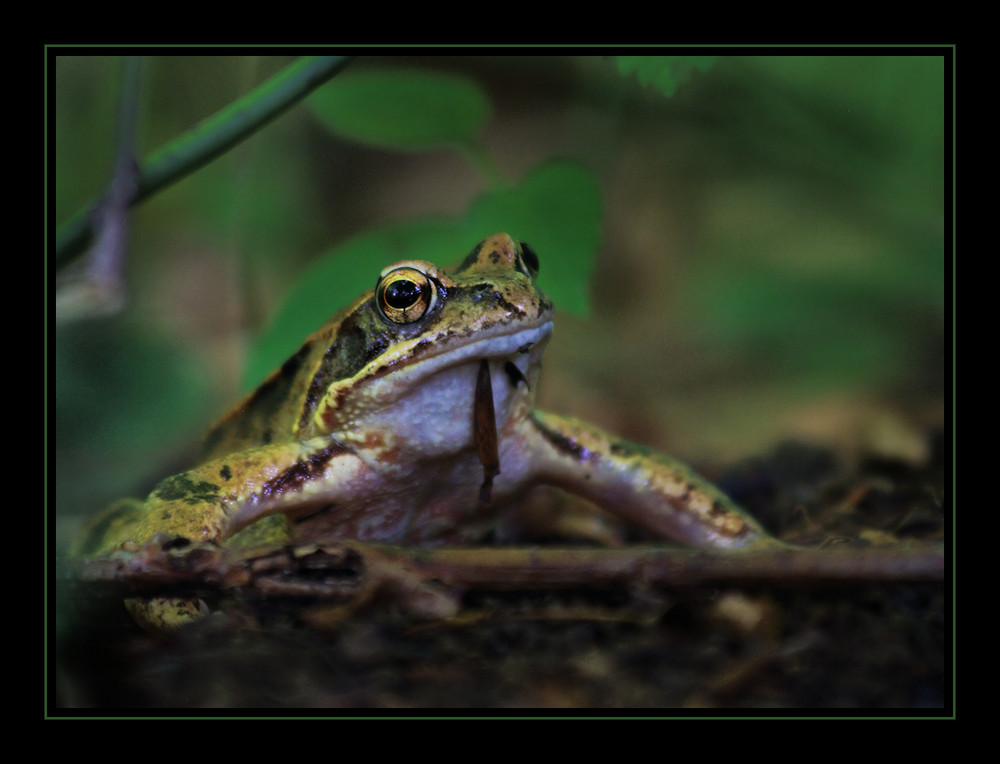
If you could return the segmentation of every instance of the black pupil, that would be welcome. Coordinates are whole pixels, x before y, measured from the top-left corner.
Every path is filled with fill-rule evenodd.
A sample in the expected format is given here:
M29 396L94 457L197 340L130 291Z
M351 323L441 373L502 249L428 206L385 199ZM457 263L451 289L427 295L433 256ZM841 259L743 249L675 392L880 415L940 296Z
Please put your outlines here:
M386 287L384 294L385 301L390 307L401 310L411 307L419 298L421 293L421 289L418 284L409 280L401 279L393 282Z

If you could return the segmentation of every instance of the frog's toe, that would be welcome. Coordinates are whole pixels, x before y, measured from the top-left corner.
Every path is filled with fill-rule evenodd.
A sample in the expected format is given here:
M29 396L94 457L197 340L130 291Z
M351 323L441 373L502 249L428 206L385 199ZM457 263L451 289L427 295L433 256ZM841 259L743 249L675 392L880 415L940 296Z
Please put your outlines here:
M198 620L209 614L209 609L203 600L197 599L169 598L158 598L148 599L130 598L125 601L126 608L139 624L152 631L172 631Z

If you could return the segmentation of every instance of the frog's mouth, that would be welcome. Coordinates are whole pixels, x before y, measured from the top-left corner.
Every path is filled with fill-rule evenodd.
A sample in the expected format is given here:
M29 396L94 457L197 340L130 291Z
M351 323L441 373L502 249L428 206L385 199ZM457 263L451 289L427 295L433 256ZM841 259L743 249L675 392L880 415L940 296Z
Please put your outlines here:
M414 411L429 412L438 408L445 417L453 416L455 401L480 388L476 381L484 360L501 364L511 379L531 380L531 366L536 364L553 330L552 320L547 317L534 325L510 331L510 326L498 325L470 334L421 338L378 357L358 374L365 381L342 386L333 384L313 415L322 432L331 432L377 412L389 417L402 415L395 407L408 401ZM475 417L489 418L484 405L482 414L473 413ZM479 393L485 398L485 383Z
M501 325L488 329L479 331L466 337L458 336L448 336L422 339L406 352L405 363L420 364L426 362L428 366L441 368L462 363L471 359L482 358L498 359L519 353L525 354L533 347L548 339L553 329L553 321L547 320L536 325L514 331L503 331L509 327Z
M553 323L550 318L532 326L509 332L509 326L499 325L466 336L458 335L427 337L419 339L391 354L381 356L372 363L371 371L364 375L375 380L391 372L393 377L407 382L399 388L412 388L419 382L445 369L484 359L514 359L514 364L520 367L536 347L544 346L553 331Z

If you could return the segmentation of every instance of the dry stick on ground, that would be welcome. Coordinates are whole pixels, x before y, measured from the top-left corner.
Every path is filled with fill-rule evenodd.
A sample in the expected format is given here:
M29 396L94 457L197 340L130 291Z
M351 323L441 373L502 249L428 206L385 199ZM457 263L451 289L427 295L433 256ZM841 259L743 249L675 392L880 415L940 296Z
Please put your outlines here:
M304 545L236 552L209 545L188 545L173 549L170 542L150 545L131 553L119 552L105 558L61 561L60 576L120 594L215 593L236 588L260 598L306 598L337 603L367 601L377 591L426 616L445 617L458 611L454 599L443 595L440 584L451 590L524 590L582 588L636 588L765 582L792 584L941 581L944 576L944 548L932 545L839 549L786 548L756 552L713 552L661 546L641 546L612 549L519 547L421 548L388 546L353 542Z

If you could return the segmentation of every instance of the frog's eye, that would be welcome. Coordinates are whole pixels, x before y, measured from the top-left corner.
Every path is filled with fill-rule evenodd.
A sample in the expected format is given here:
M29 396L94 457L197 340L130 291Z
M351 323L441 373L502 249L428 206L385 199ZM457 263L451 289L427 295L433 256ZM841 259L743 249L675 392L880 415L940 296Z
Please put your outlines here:
M435 285L426 274L412 267L404 266L386 273L380 280L375 293L377 305L383 316L394 323L403 324L413 323L421 318L433 307L437 295Z
M520 255L519 264L523 273L526 266L527 272L525 273L533 278L539 273L539 260L537 254L530 245L523 241L519 243Z

